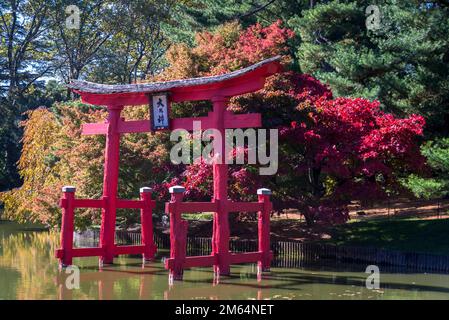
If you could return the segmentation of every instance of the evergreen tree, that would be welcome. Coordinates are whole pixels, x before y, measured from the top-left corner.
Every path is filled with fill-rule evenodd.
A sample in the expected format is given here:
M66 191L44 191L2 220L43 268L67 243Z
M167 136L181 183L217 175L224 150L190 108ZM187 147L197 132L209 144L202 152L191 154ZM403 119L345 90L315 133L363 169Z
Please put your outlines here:
M43 88L43 83L40 78L47 75L52 69L52 54L51 45L47 36L49 24L48 18L49 4L46 0L9 0L0 2L0 129L0 190L17 186L20 182L16 164L20 156L20 141L22 133L18 125L22 118L22 113L31 107L26 105L27 99L38 88Z
M430 141L421 147L421 152L427 159L427 164L432 168L432 173L430 177L423 177L412 175L405 181L405 184L417 197L427 199L439 199L449 194L449 138L445 138L434 141Z
M184 42L193 45L195 32L204 31L204 29L217 29L223 24L236 21L245 28L257 23L267 26L278 20L284 21L286 27L292 27L288 23L291 18L300 15L302 11L314 6L317 0L259 0L253 1L231 0L187 0L180 2L173 13L180 24L175 28L170 28L170 37L176 42Z
M379 29L366 28L372 12L365 13L372 1L354 1L350 2L334 1L318 4L314 8L304 11L303 15L292 18L289 24L294 27L302 40L297 52L298 62L303 72L310 73L331 86L335 95L361 97L380 100L384 109L400 115L419 113L425 117L427 122L426 130L427 136L442 135L446 137L449 133L449 39L446 34L449 27L449 14L447 6L423 1L388 0L377 2L380 15Z

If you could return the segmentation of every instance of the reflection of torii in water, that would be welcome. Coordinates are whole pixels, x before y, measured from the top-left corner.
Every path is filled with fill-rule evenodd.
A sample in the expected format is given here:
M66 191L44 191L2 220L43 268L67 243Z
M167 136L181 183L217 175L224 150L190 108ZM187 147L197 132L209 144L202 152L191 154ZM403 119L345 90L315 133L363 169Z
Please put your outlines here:
M162 285L165 273L163 269L143 270L136 271L104 268L100 268L99 271L87 272L80 272L80 285L94 284L96 283L98 287L98 300L110 300L118 298L114 296L114 285L117 280L128 279L139 279L140 284L138 294L138 299L142 300L147 299L155 299L152 295L153 291L152 288L156 287L155 280L159 277L162 282L158 285ZM73 290L67 288L66 282L69 280L68 278L73 275L62 270L56 275L56 280L59 290L59 300L73 300Z
M181 283L169 282L168 290L164 290L164 300L181 300L186 298L184 297L205 297L211 300L220 300L233 299L233 295L241 295L243 291L247 296L243 299L251 299L262 300L265 298L270 298L270 285L263 285L261 282L265 277L260 271L255 264L250 265L241 271L244 272L248 272L256 276L256 282L248 283L235 283L229 282L229 278L224 280L225 290L223 286L217 286L221 283L219 275L214 274L212 282L212 285L189 287L185 287L186 282L198 283L194 280L185 280ZM194 270L198 272L205 272L205 270ZM243 287L245 290L241 291Z
M188 297L206 297L211 300L226 299L230 298L235 294L240 294L243 286L252 289L249 296L259 300L269 296L269 286L264 286L260 284L261 278L257 274L257 283L249 284L248 283L235 286L227 286L224 291L218 286L219 280L214 276L212 283L207 280L198 282L206 285L190 287L186 287L184 282L177 285L167 283L165 279L165 272L163 268L152 266L150 270L146 267L142 269L128 270L106 268L102 267L99 271L87 272L80 272L80 286L96 285L98 292L98 300L110 300L120 298L115 296L114 285L116 281L120 281L124 279L135 279L139 281L139 288L137 294L137 299L143 300L156 298L154 288L167 288L161 290L164 300L181 299ZM64 269L57 273L55 280L59 291L58 296L58 300L74 300L73 293L78 291L68 288L66 284L70 281L69 277L74 276L70 273L66 273ZM162 295L158 295L161 299ZM79 297L74 298L79 300Z

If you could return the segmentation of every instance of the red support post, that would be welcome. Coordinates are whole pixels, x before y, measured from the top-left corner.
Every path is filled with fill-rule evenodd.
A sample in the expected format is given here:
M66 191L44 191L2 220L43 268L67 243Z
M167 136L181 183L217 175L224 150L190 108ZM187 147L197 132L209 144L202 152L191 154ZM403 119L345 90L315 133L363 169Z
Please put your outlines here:
M152 210L156 204L152 199L152 189L148 187L144 187L140 189L140 198L144 204L141 210L141 226L142 244L146 248L143 257L144 261L152 261L157 250L153 237L153 231Z
M262 255L261 260L259 260L258 264L261 271L269 271L271 262L270 239L270 213L272 209L272 205L270 201L271 190L264 188L257 190L258 197L258 201L263 204L262 210L258 212L258 248Z
M229 99L230 98L219 96L212 99L213 104L212 121L215 130L221 134L221 139L217 139L214 148L214 153L215 161L213 165L214 196L213 201L217 203L217 210L214 214L213 245L213 250L212 254L218 256L218 263L214 267L214 271L220 275L230 275L230 269L229 236L230 238L228 211L227 205L228 201L228 196L227 192L228 186L228 167L225 161L226 159L224 138L225 140L225 128L224 117Z
M62 209L61 239L60 238L63 255L60 258L60 267L66 267L72 265L72 261L73 257L72 253L73 247L74 218L74 205L76 188L72 186L66 186L62 188L63 196L61 203Z
M103 198L106 202L106 206L102 211L102 221L100 233L100 246L104 249L104 253L100 260L101 264L113 264L115 241L116 205L118 188L119 160L120 133L118 129L120 120L120 116L123 106L108 106L108 130L106 136L106 148L105 153L104 176Z
M178 205L183 201L183 197L185 190L185 188L181 186L174 186L169 189L171 195L171 199L169 208L170 220L170 258L174 260L173 265L169 266L170 277L174 280L182 280L183 275L183 271L186 255L187 231L187 221L183 220L181 214L182 212Z

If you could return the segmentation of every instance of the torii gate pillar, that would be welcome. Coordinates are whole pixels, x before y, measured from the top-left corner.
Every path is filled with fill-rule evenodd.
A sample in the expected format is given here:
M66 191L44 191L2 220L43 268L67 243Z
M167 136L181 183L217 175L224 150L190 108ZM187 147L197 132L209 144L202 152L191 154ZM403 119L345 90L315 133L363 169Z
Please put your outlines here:
M212 250L212 254L218 256L218 264L214 266L215 273L221 275L230 275L230 264L229 241L230 234L229 227L229 212L227 207L228 197L227 191L228 187L228 166L225 162L226 157L225 152L225 144L220 141L214 145L214 149L217 153L213 167L213 202L217 202L217 212L214 213ZM225 137L224 114L226 110L229 98L223 97L215 97L212 99L213 107L213 122L217 131L220 133L223 140Z
M120 134L118 129L120 118L120 116L123 106L108 106L108 117L107 121L109 125L106 135L106 143L104 169L103 198L106 201L105 206L102 210L100 237L100 245L103 249L104 255L101 257L102 263L109 264L113 263L114 253L115 234L116 214L117 207L116 202L118 190L119 162Z

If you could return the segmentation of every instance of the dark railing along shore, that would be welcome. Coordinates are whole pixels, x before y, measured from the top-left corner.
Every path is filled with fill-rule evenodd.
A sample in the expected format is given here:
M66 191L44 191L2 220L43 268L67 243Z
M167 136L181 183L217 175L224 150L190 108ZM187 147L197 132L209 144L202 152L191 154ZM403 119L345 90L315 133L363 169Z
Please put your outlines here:
M310 263L325 262L340 262L369 264L404 268L424 272L449 272L449 255L442 255L413 252L406 252L374 248L341 246L330 244L304 243L289 241L272 241L271 248L274 254L274 258L272 262L272 267L279 267L298 268ZM187 243L187 255L208 255L211 251L211 238L189 237ZM99 230L89 230L75 235L75 245L79 247L98 246L99 240ZM116 241L118 245L135 244L141 244L141 238L140 232L134 231L116 231ZM244 252L257 251L257 241L253 240L230 240L230 250L233 252ZM154 239L157 246L161 249L170 249L170 239L168 234L155 234Z

